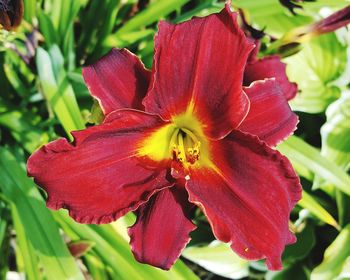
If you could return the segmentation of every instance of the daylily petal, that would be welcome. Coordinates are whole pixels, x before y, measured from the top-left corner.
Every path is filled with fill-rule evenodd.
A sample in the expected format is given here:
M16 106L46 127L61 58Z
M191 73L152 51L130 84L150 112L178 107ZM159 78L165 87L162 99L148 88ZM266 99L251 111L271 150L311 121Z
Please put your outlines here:
M47 207L54 209L64 208L68 209L72 218L81 223L108 223L115 220L129 211L135 210L138 206L147 201L154 192L172 185L166 178L167 172L164 163L155 163L137 156L137 143L142 141L144 134L163 125L163 121L158 117L135 111L124 110L113 112L102 125L96 126L80 131L72 132L75 140L72 144L62 138L43 146L30 157L27 164L28 175L34 177L35 182L48 193Z
M112 49L109 53L94 64L83 68L83 76L92 96L98 100L105 115L115 110L124 108L143 109L142 100L146 94L150 78L150 71L146 70L144 66L137 56L125 49Z
M195 115L205 126L206 134L213 138L220 138L226 135L234 128L238 126L246 115L249 107L249 101L242 90L243 71L249 54L253 47L237 24L237 14L230 11L230 7L226 4L226 8L219 13L202 18L194 18L189 21L175 25L164 22L159 23L159 30L155 40L155 52L153 72L153 77L150 90L143 101L146 111L159 114L165 119L169 120L175 116L187 113Z
M293 113L287 101L284 97L278 82L272 79L268 79L263 81L259 81L252 83L250 87L245 88L245 91L249 97L251 106L248 115L239 127L240 130L257 136L271 146L275 146L294 132L298 121L297 115Z
M189 233L196 228L189 218L189 213L194 206L188 202L188 196L186 190L181 186L174 186L174 187L163 190L152 196L148 202L140 207L138 211L138 218L136 223L129 229L130 241L135 258L140 262L149 264L164 269L169 269L179 256L186 245L190 240Z
M189 193L189 200L200 207L208 218L216 238L224 242L231 242L232 249L243 258L254 260L265 258L269 269L281 269L281 255L286 245L295 241L294 235L289 231L288 224L290 211L300 198L301 190L299 179L292 168L288 160L277 151L270 148L256 137L238 131L234 131L223 140L211 143L213 153L212 166L192 170L190 177L186 187Z
M296 83L290 82L287 76L286 71L286 66L281 60L279 56L273 55L275 56L269 56L255 61L247 64L244 74L244 85L249 86L253 82L259 80L263 80L267 78L275 78L277 82L279 82L283 93L288 101L289 100L295 97L298 89Z

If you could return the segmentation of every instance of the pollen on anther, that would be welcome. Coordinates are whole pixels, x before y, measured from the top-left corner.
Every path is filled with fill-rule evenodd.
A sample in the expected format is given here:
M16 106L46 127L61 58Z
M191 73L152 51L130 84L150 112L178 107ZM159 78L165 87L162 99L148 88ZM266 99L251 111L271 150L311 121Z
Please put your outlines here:
M189 181L190 180L190 176L188 175L187 175L184 177L186 181Z

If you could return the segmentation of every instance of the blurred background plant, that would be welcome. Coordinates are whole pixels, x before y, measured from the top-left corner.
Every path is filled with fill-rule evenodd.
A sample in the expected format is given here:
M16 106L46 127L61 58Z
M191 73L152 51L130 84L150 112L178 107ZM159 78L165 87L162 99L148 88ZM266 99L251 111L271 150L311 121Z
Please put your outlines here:
M262 45L259 55L280 54L285 62L290 79L299 85L299 94L290 104L300 117L299 127L295 134L277 148L289 157L301 178L304 190L303 197L291 215L290 227L298 237L298 243L287 247L283 256L284 270L279 272L267 272L263 262L248 262L235 255L226 244L215 241L207 222L200 212L196 213L195 221L198 227L179 261L168 272L135 262L129 248L126 227L135 221L132 214L109 225L80 225L70 219L65 211L52 212L45 207L44 195L26 175L25 164L28 155L41 145L60 136L71 138L70 131L80 129L97 121L98 111L84 83L81 72L82 66L94 62L113 47L126 47L140 56L147 67L152 67L153 39L159 20L164 19L174 23L219 11L223 6L223 1L203 0L24 0L23 21L17 29L18 19L11 15L5 29L0 29L0 279L216 279L350 279L350 91L348 87L350 80L350 32L343 26L349 21L350 11L346 10L334 22L316 23L333 13L350 5L349 0L294 0L233 0L232 7L243 12L247 25L260 31ZM1 16L19 7L21 1L0 1Z

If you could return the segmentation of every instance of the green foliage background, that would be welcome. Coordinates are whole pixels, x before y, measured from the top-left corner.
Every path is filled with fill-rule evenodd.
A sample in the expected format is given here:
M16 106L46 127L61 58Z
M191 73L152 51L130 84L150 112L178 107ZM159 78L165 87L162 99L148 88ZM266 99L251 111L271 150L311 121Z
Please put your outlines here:
M136 262L131 254L126 233L126 226L133 223L134 217L129 215L112 224L100 226L76 224L64 211L52 212L45 207L44 195L25 174L26 158L39 146L60 136L71 138L70 131L83 128L96 117L90 113L93 103L81 76L81 66L94 62L112 47L126 47L137 54L149 68L152 64L153 40L158 20L165 19L174 23L220 11L224 2L212 0L42 0L24 0L25 10L24 21L16 32L0 31L0 279L6 279L9 271L23 273L27 279L216 279L228 278L267 279L350 279L350 87L350 32L344 27L335 32L304 40L284 58L290 79L298 83L300 92L290 104L300 117L299 127L295 134L277 148L290 159L301 178L304 190L303 198L291 215L291 229L297 233L298 242L287 248L283 256L284 270L280 272L267 272L263 262L248 262L237 257L226 244L214 241L208 224L200 212L195 219L199 229L193 234L191 243L171 270L167 272ZM280 40L272 44L264 37L261 56L282 51L277 46L297 28L314 22L350 4L348 0L302 2L303 9L295 10L295 16L276 0L237 0L232 2L233 8L242 8L251 24ZM79 256L69 253L75 244L80 246Z

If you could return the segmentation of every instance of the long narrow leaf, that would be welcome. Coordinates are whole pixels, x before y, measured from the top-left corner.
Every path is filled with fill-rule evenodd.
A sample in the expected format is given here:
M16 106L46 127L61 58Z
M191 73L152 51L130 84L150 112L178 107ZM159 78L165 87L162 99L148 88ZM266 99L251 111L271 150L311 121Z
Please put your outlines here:
M322 178L334 184L340 190L349 195L350 195L350 176L346 174L343 170L333 163L327 160L327 158L323 157L318 150L305 142L301 139L295 136L291 136L288 140L278 146L278 150L288 157L292 162L296 164L301 165L313 172Z
M304 191L303 190L302 198L298 203L299 205L308 210L315 216L321 220L322 221L333 226L338 229L339 229L339 225L338 224L331 214L324 208L323 208L313 196Z
M49 54L43 48L38 48L37 53L37 59L36 59L40 81L41 83L43 92L48 101L68 135L71 139L70 131L84 128L84 123L77 104L72 87L69 83L67 78L61 76L63 75L58 71L63 71L62 69L54 68L55 66L52 62ZM59 84L55 77L60 77L60 84ZM54 63L58 63L56 59Z
M49 211L46 207L38 190L26 175L22 167L14 156L4 148L0 148L0 176L1 180L0 187L5 197L15 205L18 216L19 220L18 224L22 224L26 235L29 241L35 250L38 257L43 266L45 274L47 279L83 279L82 275L78 269L73 258L69 253L58 231L58 226L54 221Z

